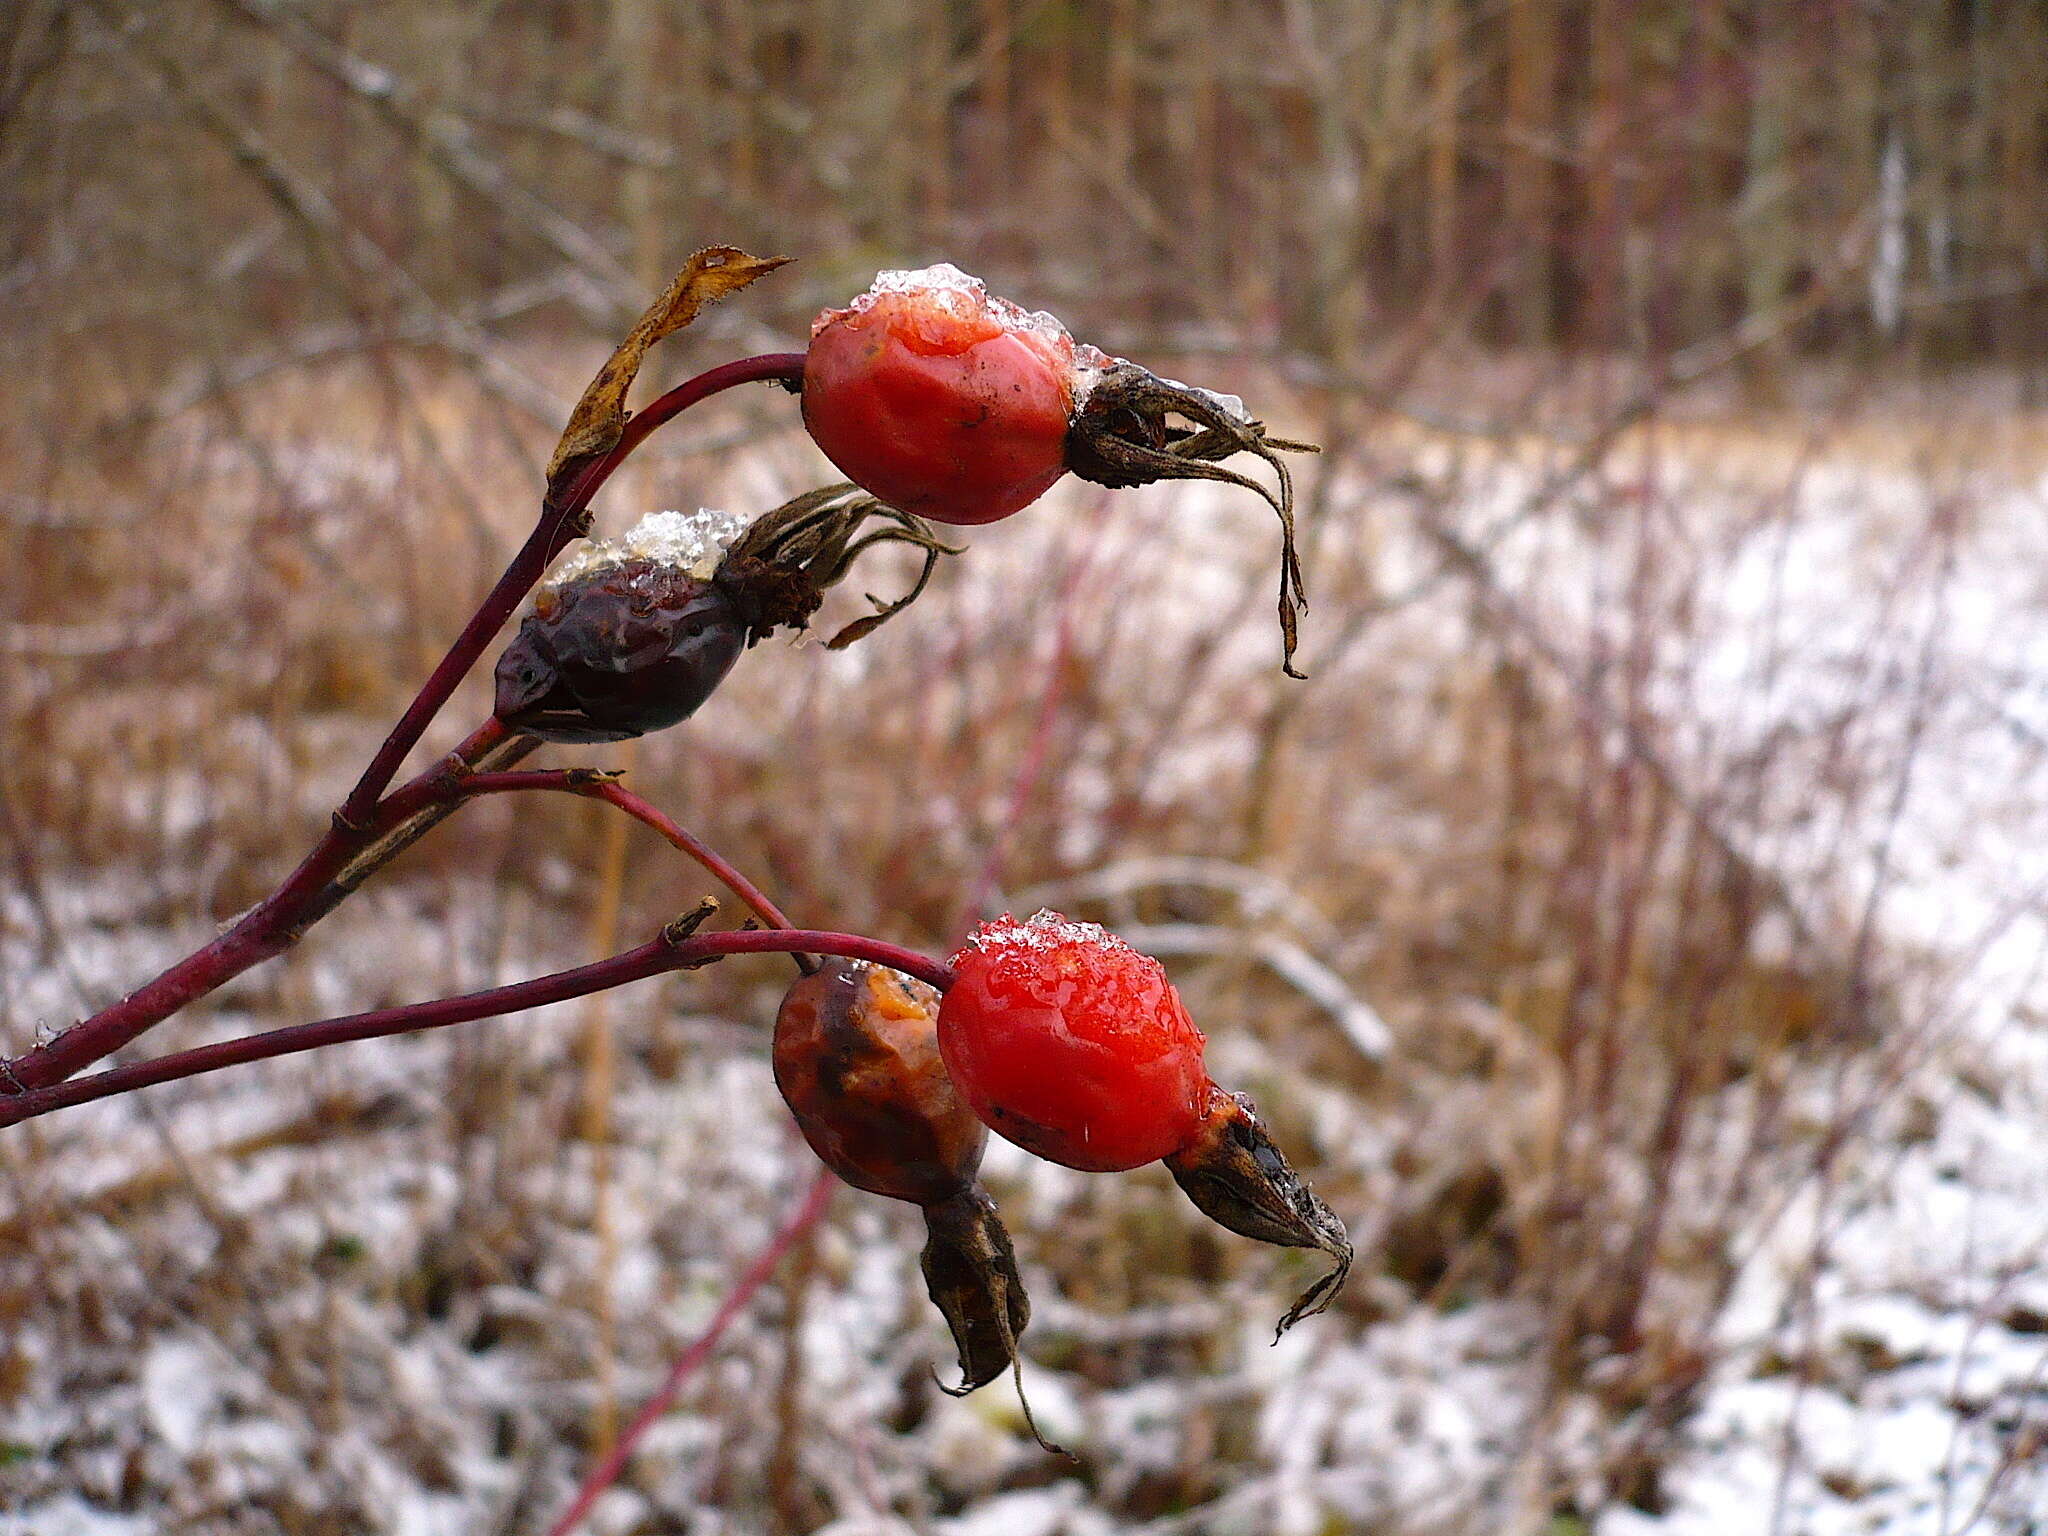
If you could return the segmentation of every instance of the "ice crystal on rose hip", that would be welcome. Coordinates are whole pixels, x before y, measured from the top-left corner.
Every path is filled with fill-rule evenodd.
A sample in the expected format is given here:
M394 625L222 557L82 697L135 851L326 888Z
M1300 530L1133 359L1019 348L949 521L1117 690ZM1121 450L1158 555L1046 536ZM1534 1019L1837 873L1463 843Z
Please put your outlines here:
M559 742L615 742L672 726L696 711L719 685L744 649L780 629L804 630L830 587L845 578L862 552L880 543L909 543L924 552L923 568L908 593L845 626L826 643L836 649L864 636L921 594L941 555L953 553L923 522L842 484L805 494L753 519L709 511L652 513L619 539L593 541L568 555L541 586L531 613L497 663L495 711L502 723L528 735Z
M851 480L882 500L913 514L946 523L977 524L1004 519L1032 503L1068 471L1111 488L1190 478L1218 480L1252 489L1272 504L1284 529L1279 606L1289 673L1305 591L1295 548L1291 478L1277 451L1313 451L1313 445L1271 439L1238 398L1179 383L1075 341L1057 318L990 295L983 283L947 263L911 271L886 271L846 307L825 310L814 322L802 382L804 420L817 445ZM1277 491L1215 462L1244 451L1258 456L1274 469Z
M1212 1083L1203 1062L1204 1042L1159 963L1103 929L1043 910L1022 924L1009 914L978 927L952 959L957 976L939 1012L938 1043L947 1069L966 1103L999 1134L1048 1160L1087 1171L1120 1171L1161 1159L1200 1210L1233 1231L1273 1245L1318 1248L1336 1263L1283 1317L1281 1330L1328 1305L1347 1276L1353 1252L1342 1222L1295 1175L1245 1098Z
M1099 928L1042 911L1025 924L1007 916L978 928L952 960L958 975L941 1011L939 1036L948 1069L972 1108L998 1133L1046 1159L1088 1171L1121 1171L1161 1159L1193 1135L1207 1097L1202 1039L1159 964Z
M802 399L805 424L820 448L849 478L885 502L919 516L954 524L980 524L1004 518L1032 503L1065 473L1064 447L1078 376L1073 342L1058 322L990 297L980 282L944 264L917 272L884 272L872 288L843 309L827 310L815 321L805 363Z

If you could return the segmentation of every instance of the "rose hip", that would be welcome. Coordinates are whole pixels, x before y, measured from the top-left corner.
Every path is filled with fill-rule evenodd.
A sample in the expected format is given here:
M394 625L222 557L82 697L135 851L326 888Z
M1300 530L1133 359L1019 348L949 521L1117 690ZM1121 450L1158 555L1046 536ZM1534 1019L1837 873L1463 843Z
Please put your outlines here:
M1016 1341L1029 1322L1029 1306L1010 1240L991 1199L975 1180L988 1133L960 1099L942 1064L936 1042L937 993L920 981L862 962L832 960L791 987L778 1013L771 1052L775 1081L807 1142L825 1164L854 1187L921 1206L929 1235L920 1260L929 1295L947 1319L964 1375L960 1393L976 1389L1017 1364Z
M1282 1319L1281 1330L1328 1305L1347 1275L1353 1252L1342 1222L1294 1174L1244 1096L1227 1093L1210 1081L1203 1062L1203 1041L1159 963L1099 927L1042 911L1023 924L1007 914L977 928L951 960L958 975L939 1012L938 1041L945 1063L966 1102L998 1134L1051 1161L1086 1171L1118 1171L1161 1159L1200 1210L1231 1230L1263 1242L1319 1249L1335 1260L1335 1268L1308 1291Z

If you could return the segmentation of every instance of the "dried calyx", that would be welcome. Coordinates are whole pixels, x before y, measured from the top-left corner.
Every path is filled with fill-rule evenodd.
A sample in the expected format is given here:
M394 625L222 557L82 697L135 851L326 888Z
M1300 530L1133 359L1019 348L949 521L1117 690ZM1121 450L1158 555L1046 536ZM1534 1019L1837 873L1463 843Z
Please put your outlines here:
M1279 452L1319 452L1317 445L1270 437L1238 399L1162 378L1126 359L1109 360L1079 399L1068 428L1066 467L1081 478L1112 488L1132 487L1169 479L1208 479L1248 488L1263 497L1281 519L1283 542L1278 604L1284 644L1284 671L1301 678L1292 661L1297 645L1299 615L1307 602L1297 550L1291 476ZM1279 490L1214 462L1240 452L1252 453L1274 468ZM1167 424L1172 416L1193 424L1191 429Z
M1200 1210L1233 1232L1270 1244L1317 1249L1334 1259L1334 1267L1303 1294L1278 1323L1276 1338L1303 1318L1324 1310L1342 1287L1353 1261L1353 1249L1342 1221L1296 1175L1266 1131L1247 1096L1212 1088L1207 1113L1194 1138L1164 1159L1175 1180Z
M926 521L880 502L851 484L843 483L809 492L754 520L732 545L713 580L746 621L750 645L783 627L802 631L821 604L825 590L845 577L863 552L886 543L906 544L924 551L923 565L910 590L892 602L868 595L877 611L844 627L825 643L837 650L860 640L922 594L941 556L961 552L941 541Z

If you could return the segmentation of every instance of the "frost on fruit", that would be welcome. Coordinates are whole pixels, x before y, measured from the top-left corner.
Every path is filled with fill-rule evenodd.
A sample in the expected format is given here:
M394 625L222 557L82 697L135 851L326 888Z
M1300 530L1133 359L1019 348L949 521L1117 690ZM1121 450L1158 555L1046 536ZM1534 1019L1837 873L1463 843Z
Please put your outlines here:
M1028 311L1008 300L990 294L986 283L946 261L920 268L879 271L868 290L841 309L824 311L813 323L812 336L848 314L862 314L882 297L912 294L923 295L963 314L982 313L1012 333L1035 335L1064 352L1077 352L1071 334L1059 319L1047 311ZM1085 349L1097 359L1103 356L1093 348Z
M1073 920L1049 909L1042 908L1029 919L1020 923L1010 912L981 925L967 938L966 946L979 951L999 953L1019 949L1047 950L1070 945L1090 946L1109 954L1137 954L1128 943L1098 924Z
M728 550L747 526L746 520L734 514L701 507L690 513L668 510L650 513L617 539L588 541L567 555L543 583L543 590L557 590L591 572L633 561L645 561L699 580L710 580Z

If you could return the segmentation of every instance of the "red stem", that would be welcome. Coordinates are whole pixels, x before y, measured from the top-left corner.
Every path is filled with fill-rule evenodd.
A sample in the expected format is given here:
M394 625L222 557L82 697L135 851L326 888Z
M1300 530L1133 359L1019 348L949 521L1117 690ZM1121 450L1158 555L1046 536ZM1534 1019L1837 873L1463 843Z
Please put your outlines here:
M772 1275L793 1244L824 1217L838 1180L829 1170L820 1169L803 1201L735 1285L710 1322L672 1366L662 1387L650 1398L604 1458L588 1473L574 1501L550 1530L549 1536L569 1536L604 1491L615 1482L646 1433L672 1406L688 1376L708 1358L724 1332Z
M599 487L648 434L690 406L729 387L763 380L794 384L801 380L803 354L783 353L742 359L707 371L666 393L629 421L617 446L583 470L558 504L546 506L532 533L399 720L313 850L274 892L218 937L115 1003L11 1060L0 1060L0 1099L47 1088L115 1052L158 1023L250 968L289 949L319 915L318 900L353 857L402 818L381 816L378 798L453 691L552 560L587 525L583 513ZM399 791L394 800L434 780L446 781L453 760L473 757L505 736L505 728L492 718L446 761ZM414 798L430 803L439 796L422 788Z
M337 825L332 825L298 867L273 892L225 932L122 999L18 1057L0 1064L0 1102L10 1093L46 1088L116 1051L159 1022L258 963L287 950L299 937L298 917L368 841L388 828L383 823L360 833ZM452 764L478 756L505 738L506 730L493 716L459 746L449 758L415 783L445 777Z
M576 767L552 770L528 770L460 775L446 773L414 782L387 798L383 806L401 820L432 803L499 793L555 791L604 800L651 828L727 886L762 922L773 928L788 929L794 926L771 899L726 858L659 809L600 770Z
M723 390L753 381L801 382L804 354L782 353L745 358L713 368L666 393L628 421L615 447L584 469L557 505L550 499L527 540L398 721L343 804L341 817L357 824L367 819L404 759L488 645L562 549L588 529L587 506L599 487L650 433L686 409Z
M886 941L838 932L782 929L725 931L675 939L663 935L636 948L587 965L499 988L272 1030L187 1050L0 1098L0 1128L62 1108L230 1067L343 1043L438 1028L565 1001L673 970L689 968L731 955L774 953L830 954L877 963L921 979L943 992L955 978L951 966Z

